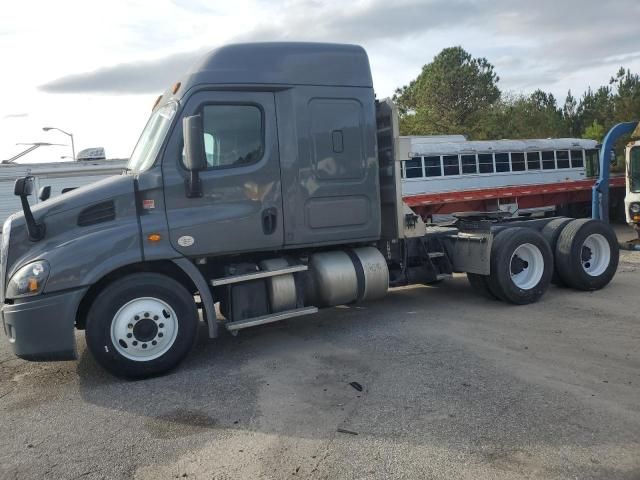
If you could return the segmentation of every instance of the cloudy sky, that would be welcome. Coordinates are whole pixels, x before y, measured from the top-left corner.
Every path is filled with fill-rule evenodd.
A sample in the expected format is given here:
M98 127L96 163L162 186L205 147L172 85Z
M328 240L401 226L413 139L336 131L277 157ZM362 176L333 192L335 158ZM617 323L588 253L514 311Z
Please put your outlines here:
M408 82L443 48L460 44L475 56L485 56L496 66L502 91L529 92L537 88L552 91L562 102L569 88L579 95L590 85L601 86L622 64L640 73L640 0L611 0L605 3L593 0L359 0L351 2L342 0L146 0L63 0L51 1L23 0L3 4L0 20L0 48L2 100L0 104L0 159L8 158L24 148L15 143L42 141L68 144L68 138L58 132L42 132L42 126L56 126L75 134L76 150L103 145L109 157L128 157L158 94L170 86L199 55L220 44L242 41L297 40L361 43L369 53L378 98L392 94L395 88ZM25 161L51 161L70 154L70 146L43 147L25 157Z

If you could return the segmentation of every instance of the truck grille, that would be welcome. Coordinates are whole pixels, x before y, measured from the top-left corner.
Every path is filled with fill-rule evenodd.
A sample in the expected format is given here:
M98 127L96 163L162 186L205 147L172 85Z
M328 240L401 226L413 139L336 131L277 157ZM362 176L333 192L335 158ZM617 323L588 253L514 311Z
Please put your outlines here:
M115 207L113 201L106 201L88 207L81 211L78 217L78 226L88 226L113 220L115 219Z

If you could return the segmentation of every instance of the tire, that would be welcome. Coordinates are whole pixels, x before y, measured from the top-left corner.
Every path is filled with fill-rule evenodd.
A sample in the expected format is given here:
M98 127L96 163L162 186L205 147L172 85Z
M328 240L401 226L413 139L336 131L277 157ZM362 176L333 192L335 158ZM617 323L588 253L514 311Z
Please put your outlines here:
M503 231L494 240L491 253L491 273L488 279L488 284L492 293L507 302L520 305L529 304L538 301L548 288L554 268L552 251L543 236L538 232L532 229L520 227L514 227Z
M484 275L476 274L467 272L467 278L469 282L476 292L481 295L481 296L491 300L500 300L491 291L488 282L488 276Z
M587 219L572 220L564 229L559 236L556 248L555 255L558 273L563 282L576 289L588 291L601 289L611 281L616 272L619 259L619 248L617 238L611 226L599 220Z
M557 218L548 222L541 231L542 235L550 246L552 252L555 252L558 239L565 226L573 220L569 218ZM551 279L551 283L561 286L566 286L557 272L557 260L554 258L556 266Z
M193 297L185 287L170 277L154 273L134 273L111 283L97 296L88 313L85 334L88 347L98 363L114 375L129 378L144 378L166 373L186 357L195 342L198 324L198 312Z

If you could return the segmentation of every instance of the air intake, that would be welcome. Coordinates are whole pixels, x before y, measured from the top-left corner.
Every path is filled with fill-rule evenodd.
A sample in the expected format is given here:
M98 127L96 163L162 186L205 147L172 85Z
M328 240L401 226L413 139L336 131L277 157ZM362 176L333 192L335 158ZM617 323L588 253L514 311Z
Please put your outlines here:
M113 201L107 201L87 207L79 214L78 221L78 226L88 226L110 221L115 219L115 207Z

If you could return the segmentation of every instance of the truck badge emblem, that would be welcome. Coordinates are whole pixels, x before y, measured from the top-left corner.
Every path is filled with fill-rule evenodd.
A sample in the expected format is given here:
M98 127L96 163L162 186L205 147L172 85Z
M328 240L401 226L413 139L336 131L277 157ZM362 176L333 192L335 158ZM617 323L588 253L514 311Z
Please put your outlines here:
M155 207L155 200L151 199L144 199L142 203L143 209L154 209Z
M182 247L188 247L193 245L195 241L193 237L191 236L182 236L178 238L178 245Z

